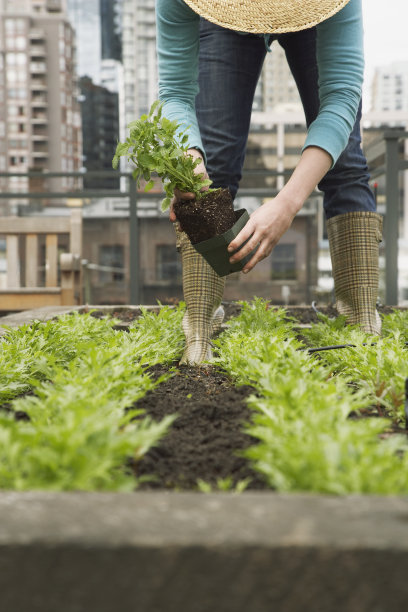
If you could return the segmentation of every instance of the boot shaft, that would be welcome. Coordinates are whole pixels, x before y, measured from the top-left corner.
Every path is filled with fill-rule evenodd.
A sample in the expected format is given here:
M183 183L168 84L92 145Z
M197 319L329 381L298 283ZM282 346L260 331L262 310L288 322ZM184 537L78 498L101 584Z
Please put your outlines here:
M379 244L382 238L382 216L373 212L357 211L336 216L327 221L327 226L336 298L336 305L339 312L347 317L347 322L351 324L359 324L365 332L376 334L381 334L381 322L376 309L379 281Z

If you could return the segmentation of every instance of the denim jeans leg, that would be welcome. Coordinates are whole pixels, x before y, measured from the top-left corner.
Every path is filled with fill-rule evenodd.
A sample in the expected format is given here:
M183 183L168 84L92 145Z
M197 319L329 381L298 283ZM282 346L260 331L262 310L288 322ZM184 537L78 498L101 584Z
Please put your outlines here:
M374 196L369 184L369 175L366 160L361 148L361 133L360 129L361 111L361 101L356 120L347 145L335 165L326 175L319 184L319 188L324 194L324 208L327 219L343 213L358 211L376 211L376 206ZM318 70L316 56L316 29L312 28L301 32L282 35L277 39L285 51L289 66L296 82L304 109L307 126L317 117L319 107L318 88Z
M235 197L242 174L255 89L262 67L266 52L264 38L257 35L237 33L200 19L199 93L196 99L196 111L203 143L207 158L207 171L215 187L228 187L233 197Z

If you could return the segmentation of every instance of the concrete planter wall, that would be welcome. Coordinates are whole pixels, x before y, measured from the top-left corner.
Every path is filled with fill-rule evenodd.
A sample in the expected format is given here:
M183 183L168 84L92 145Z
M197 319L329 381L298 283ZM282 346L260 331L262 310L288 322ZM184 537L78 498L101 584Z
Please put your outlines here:
M0 493L0 604L5 612L310 612L403 612L408 602L406 571L408 560L408 500L355 497L341 498L261 493L229 494L136 493L131 494L81 493L4 493Z
M246 492L240 495L224 493L219 494L146 492L124 494L96 493L4 492L0 493L0 610L6 612L402 612L408 605L408 583L405 572L408 562L408 499L353 496L342 498L324 496ZM70 309L48 308L7 317L0 321L16 326L33 319L45 320Z

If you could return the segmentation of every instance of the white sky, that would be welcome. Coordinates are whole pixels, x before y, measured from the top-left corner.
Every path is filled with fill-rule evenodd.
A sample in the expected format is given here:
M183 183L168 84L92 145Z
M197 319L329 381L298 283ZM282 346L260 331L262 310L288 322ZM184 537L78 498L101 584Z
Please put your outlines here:
M363 95L363 106L365 110L369 110L370 86L375 67L398 61L408 61L408 0L362 0L363 8L365 36L365 81Z

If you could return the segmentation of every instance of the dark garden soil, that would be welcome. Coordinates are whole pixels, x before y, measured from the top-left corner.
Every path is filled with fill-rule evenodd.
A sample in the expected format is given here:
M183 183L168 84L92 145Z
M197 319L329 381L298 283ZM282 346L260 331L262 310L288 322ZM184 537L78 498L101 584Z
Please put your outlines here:
M182 229L186 232L192 243L196 244L218 235L222 234L233 226L236 220L232 199L228 189L220 189L209 193L198 200L182 200L177 202L174 206L174 211Z
M150 450L140 462L131 466L137 477L155 474L155 479L141 485L141 489L156 489L189 490L197 488L197 480L201 479L215 487L218 479L231 478L234 485L245 479L249 479L249 489L262 489L266 487L262 478L250 468L247 461L236 453L257 442L243 431L243 424L250 420L250 411L247 407L245 400L254 390L248 386L234 387L226 375L213 367L198 367L176 366L175 375L137 402L135 406L144 409L154 420L160 420L166 416L177 413L178 417L173 424L169 433L158 446ZM151 375L155 377L167 372L169 367L157 366L151 369Z

